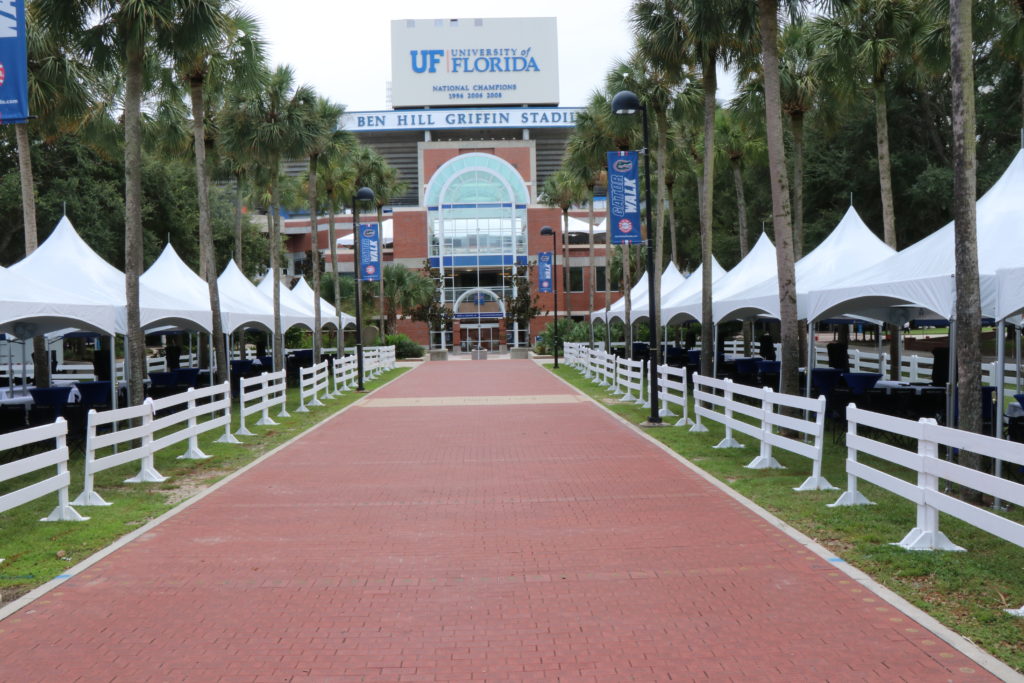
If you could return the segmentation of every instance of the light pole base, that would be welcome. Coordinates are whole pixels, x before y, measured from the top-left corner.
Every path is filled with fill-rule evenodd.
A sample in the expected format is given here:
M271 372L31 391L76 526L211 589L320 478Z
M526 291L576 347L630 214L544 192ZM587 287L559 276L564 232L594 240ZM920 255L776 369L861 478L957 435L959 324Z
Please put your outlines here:
M670 426L664 422L659 420L658 422L653 422L648 419L641 423L640 424L641 427L665 427Z

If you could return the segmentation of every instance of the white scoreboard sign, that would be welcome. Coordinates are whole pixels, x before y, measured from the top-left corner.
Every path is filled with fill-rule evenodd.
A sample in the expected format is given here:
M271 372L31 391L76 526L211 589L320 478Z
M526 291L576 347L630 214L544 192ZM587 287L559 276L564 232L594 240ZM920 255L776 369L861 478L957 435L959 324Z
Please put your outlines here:
M434 106L482 106L558 104L557 26L555 18L492 18L478 19L392 20L392 107L399 108Z

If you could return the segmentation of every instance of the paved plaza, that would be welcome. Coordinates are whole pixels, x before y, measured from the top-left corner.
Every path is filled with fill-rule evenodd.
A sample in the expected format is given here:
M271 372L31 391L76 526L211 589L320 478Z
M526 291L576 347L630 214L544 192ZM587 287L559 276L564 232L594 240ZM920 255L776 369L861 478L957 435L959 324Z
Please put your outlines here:
M424 363L80 572L0 623L0 679L7 681L610 681L995 680L991 673L829 562L531 361Z

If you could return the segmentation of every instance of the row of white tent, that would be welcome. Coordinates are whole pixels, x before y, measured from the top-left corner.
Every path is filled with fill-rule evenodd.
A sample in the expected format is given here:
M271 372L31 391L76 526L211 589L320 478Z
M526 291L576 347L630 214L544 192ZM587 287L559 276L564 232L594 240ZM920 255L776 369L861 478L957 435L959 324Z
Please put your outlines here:
M914 319L954 319L956 298L954 230L953 222L897 253L879 240L851 207L830 235L815 249L795 264L798 318L809 322L845 316L902 324ZM982 316L1000 321L1024 313L1024 265L1020 265L1024 247L1024 149L1018 153L1000 179L977 201L977 238ZM712 290L713 323L718 324L732 320L780 317L775 247L764 233L746 257L727 273L712 259ZM671 263L662 275L661 325L701 320L702 266L686 279ZM649 317L647 277L646 273L630 292L630 323ZM591 320L625 320L625 299L621 299L608 309L592 312Z
M0 267L0 331L20 339L72 329L94 332L105 335L124 334L127 328L127 301L124 274L104 260L86 244L65 215L50 236L33 253L6 269ZM188 267L168 243L160 256L140 278L140 308L143 329L153 332L171 329L210 332L213 326L208 284ZM268 272L258 285L254 285L231 260L217 280L224 334L231 334L243 328L273 329L273 275ZM283 330L299 324L312 330L314 324L314 292L303 279L292 290L281 284L280 308ZM321 298L321 328L354 325L353 317L338 311Z

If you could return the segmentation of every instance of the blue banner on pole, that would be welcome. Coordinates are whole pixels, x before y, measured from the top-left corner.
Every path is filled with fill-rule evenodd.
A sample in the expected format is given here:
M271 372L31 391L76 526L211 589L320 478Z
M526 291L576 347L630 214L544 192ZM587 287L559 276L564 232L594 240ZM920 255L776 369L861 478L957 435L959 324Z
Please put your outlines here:
M553 276L554 272L553 263L553 252L548 251L546 252L538 252L538 292L543 293L549 293L553 292Z
M25 0L8 0L0 3L0 123L18 123L26 121L29 117L27 59L25 13Z
M638 244L642 242L641 229L638 173L639 161L638 152L634 151L607 152L608 166L609 221L611 236L611 244Z
M379 229L378 223L359 224L360 236L360 279L364 281L379 281L381 276L381 255Z

